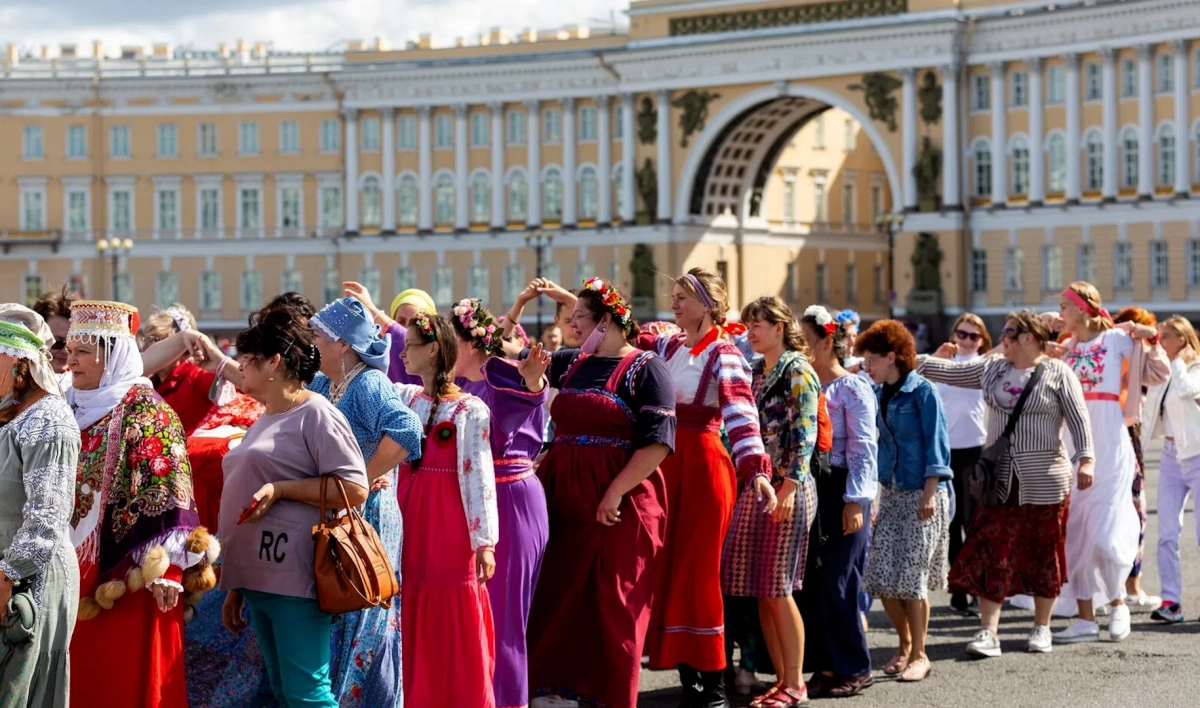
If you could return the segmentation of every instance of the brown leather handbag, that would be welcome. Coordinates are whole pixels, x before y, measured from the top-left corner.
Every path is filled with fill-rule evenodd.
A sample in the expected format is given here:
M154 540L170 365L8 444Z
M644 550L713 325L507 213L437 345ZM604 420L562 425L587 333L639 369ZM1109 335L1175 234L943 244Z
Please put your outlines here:
M314 569L319 607L324 613L335 614L357 611L376 606L391 607L390 599L399 593L399 583L384 547L376 531L349 503L343 480L336 475L328 474L321 477L326 481L322 489L320 509L321 524L313 527L314 553ZM337 484L346 513L338 513L331 522L326 511L326 495L331 480Z

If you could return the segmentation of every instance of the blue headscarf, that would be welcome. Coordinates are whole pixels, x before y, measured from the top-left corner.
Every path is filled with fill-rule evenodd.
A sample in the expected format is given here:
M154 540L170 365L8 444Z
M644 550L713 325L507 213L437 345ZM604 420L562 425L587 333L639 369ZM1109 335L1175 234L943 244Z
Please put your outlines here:
M363 363L386 374L388 370L390 339L380 338L381 327L373 322L362 303L351 297L346 297L329 304L310 319L310 324L319 331L334 341L343 341L358 354Z

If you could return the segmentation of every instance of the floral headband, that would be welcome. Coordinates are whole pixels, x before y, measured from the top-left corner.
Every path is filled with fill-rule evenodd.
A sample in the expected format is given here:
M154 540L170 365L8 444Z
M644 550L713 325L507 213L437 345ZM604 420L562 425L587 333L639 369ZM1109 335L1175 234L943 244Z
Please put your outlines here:
M814 305L807 308L804 313L803 317L807 318L811 317L819 327L823 328L827 336L832 336L837 329L838 323L834 319L827 309L819 305Z
M845 309L838 313L834 318L837 323L845 325L846 324L853 324L857 325L861 322L861 318L855 310L851 309Z
M409 319L409 324L416 327L422 336L428 342L436 341L436 331L431 316L423 312L419 312Z
M597 293L601 298L602 302L616 321L625 329L629 327L631 320L631 308L627 301L615 290L598 277L593 277L583 282L583 289Z
M488 354L498 354L501 348L501 343L495 319L484 311L482 301L477 298L467 298L459 301L453 308L452 312L458 319L467 334L473 341L475 347L483 350Z

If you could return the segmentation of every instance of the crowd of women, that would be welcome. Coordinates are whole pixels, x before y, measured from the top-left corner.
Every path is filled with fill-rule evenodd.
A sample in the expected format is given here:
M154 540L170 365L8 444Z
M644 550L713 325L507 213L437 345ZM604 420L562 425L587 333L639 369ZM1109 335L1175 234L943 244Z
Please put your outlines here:
M424 291L405 291L384 312L358 283L346 283L346 296L318 310L300 295L286 293L251 317L232 358L201 334L191 313L176 305L142 320L130 305L46 295L34 309L0 304L0 670L2 706L197 706L512 707L636 706L641 666L679 672L684 707L726 707L728 689L755 695L751 706L783 708L818 697L854 697L874 682L864 609L879 598L899 641L881 673L903 682L921 682L933 669L925 650L932 592L949 588L953 607L981 617L967 654L999 656L998 622L1006 598L1035 610L1027 650L1101 639L1096 610L1106 610L1111 641L1130 636L1130 604L1155 604L1154 620L1182 622L1179 540L1186 498L1200 482L1200 343L1188 320L1131 309L1111 319L1092 284L1078 282L1063 291L1058 313L1011 313L995 347L982 319L964 313L935 355L918 356L912 335L898 322L883 319L859 334L857 315L811 306L797 318L778 297L758 298L729 323L727 287L715 273L696 267L671 282L671 321L638 325L631 304L614 284L592 277L575 292L536 278L500 318L477 299L463 299L442 316ZM335 507L361 509L401 581L394 601L335 616L321 611L317 598L313 533L328 493ZM1145 523L1143 447L1165 437L1159 487L1161 599L1146 596L1139 580ZM531 343L519 325L526 305L544 295L559 305L555 323ZM1053 615L1076 618L1052 634ZM770 686L757 686L755 672L777 677Z

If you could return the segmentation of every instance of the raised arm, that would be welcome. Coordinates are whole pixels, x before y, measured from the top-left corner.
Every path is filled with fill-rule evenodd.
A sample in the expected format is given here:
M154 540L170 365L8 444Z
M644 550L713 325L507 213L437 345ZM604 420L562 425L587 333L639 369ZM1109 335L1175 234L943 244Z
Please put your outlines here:
M946 384L962 388L980 390L983 384L983 377L991 360L987 357L978 357L969 361L957 362L921 354L918 358L917 373L933 382Z

